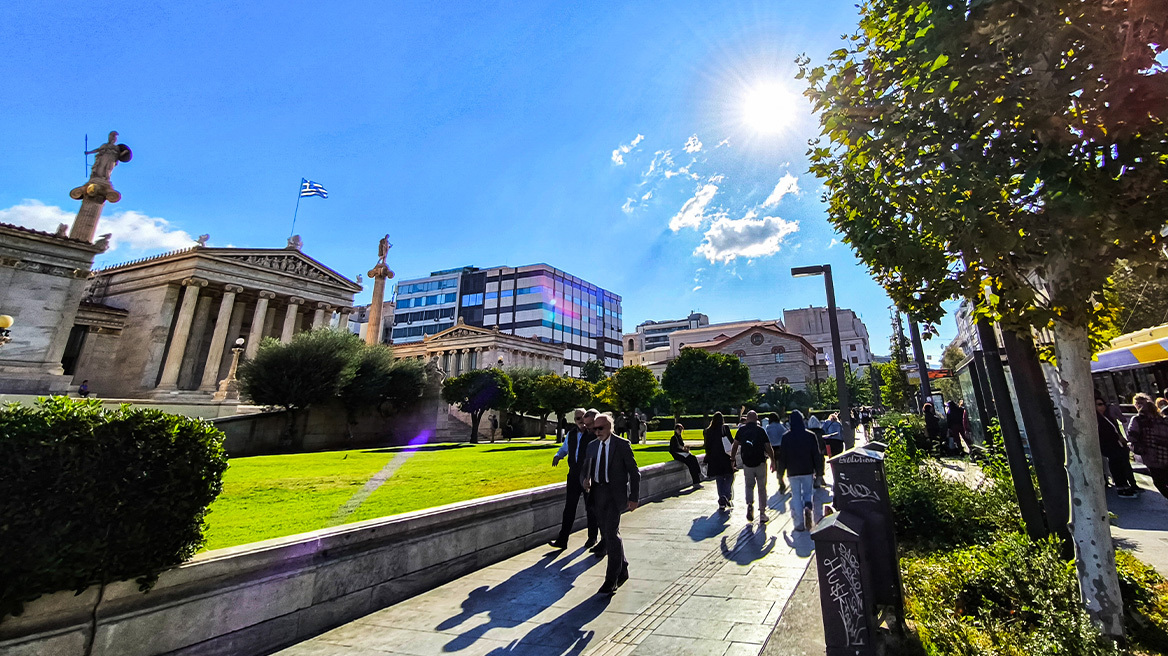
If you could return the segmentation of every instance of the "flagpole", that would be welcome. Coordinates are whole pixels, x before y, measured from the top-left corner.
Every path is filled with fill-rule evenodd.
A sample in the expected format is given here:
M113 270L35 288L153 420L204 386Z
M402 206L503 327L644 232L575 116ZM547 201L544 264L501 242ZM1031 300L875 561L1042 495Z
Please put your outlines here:
M292 237L294 233L295 225L298 212L298 207L301 196L301 190L303 187L303 185L306 180L302 178L300 185L298 186L297 199L292 226L289 237Z

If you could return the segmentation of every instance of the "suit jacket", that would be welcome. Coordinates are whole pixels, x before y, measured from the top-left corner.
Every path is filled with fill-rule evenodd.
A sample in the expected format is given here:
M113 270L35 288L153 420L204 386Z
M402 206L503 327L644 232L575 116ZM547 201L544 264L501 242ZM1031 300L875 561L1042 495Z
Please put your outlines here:
M629 441L612 434L609 438L609 446L607 463L608 477L608 482L616 487L626 489L628 500L639 501L639 484L640 474ZM596 439L587 444L587 455L580 471L581 483L587 489L591 489L592 481L601 442Z
M568 461L570 475L577 472L579 464L576 457L577 446L579 443L579 452L582 460L586 455L588 445L595 440L595 436L593 432L589 431L580 431L578 427L573 427L567 434L565 440L568 446L567 463Z

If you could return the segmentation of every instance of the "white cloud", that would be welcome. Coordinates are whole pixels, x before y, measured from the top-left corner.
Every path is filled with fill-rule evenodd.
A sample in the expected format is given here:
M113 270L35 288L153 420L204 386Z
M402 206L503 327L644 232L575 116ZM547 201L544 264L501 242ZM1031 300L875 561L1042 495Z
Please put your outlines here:
M96 230L96 234L112 233L109 251L121 250L132 251L170 251L189 247L195 244L194 238L185 231L171 227L166 219L148 216L136 211L131 210L102 215ZM61 222L71 226L76 214L58 207L46 205L38 200L29 199L7 209L0 209L0 222L53 232Z
M622 212L629 214L633 213L635 200L631 197L626 199L625 203L621 207Z
M639 145L644 138L642 134L637 134L635 138L628 144L620 144L612 153L611 159L614 165L621 166L625 164L623 156L629 153Z
M708 181L715 184L719 184L725 180L725 176L721 174L717 174L710 177Z
M653 197L653 190L651 189L643 195L641 199L642 201L646 201Z
M698 285L694 287L693 287L691 291L691 292L695 292L701 289L702 289L702 285Z
M723 262L729 264L739 257L748 259L772 255L779 251L785 238L798 230L798 222L770 216L758 218L749 214L741 219L730 219L724 216L715 220L705 234L703 241L694 252L695 255L702 255L711 263Z
M706 208L718 190L718 186L714 184L705 184L697 189L693 197L689 198L676 215L670 219L669 228L675 232L687 227L698 228L704 222Z
M698 138L696 134L694 134L685 142L684 149L686 152L691 154L699 152L702 148L703 144Z
M724 139L715 146L715 150L716 149L726 146L724 147L729 147L730 143L728 138Z
M842 244L838 239L832 238L828 246L829 249L834 247L834 246Z
M784 174L772 192L762 204L761 207L766 208L778 205L784 196L791 193L798 194L799 190L797 178L788 172Z

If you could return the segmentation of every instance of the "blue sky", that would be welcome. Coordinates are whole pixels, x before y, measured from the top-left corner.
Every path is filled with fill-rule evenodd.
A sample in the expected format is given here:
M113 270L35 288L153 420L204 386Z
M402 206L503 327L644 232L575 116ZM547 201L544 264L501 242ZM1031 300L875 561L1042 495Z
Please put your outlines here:
M789 278L790 266L829 262L835 271L838 303L862 314L878 354L888 351L888 299L826 222L819 181L807 173L805 149L817 126L794 75L794 57L803 52L820 62L855 25L855 8L844 2L458 3L195 3L19 2L6 4L0 24L0 132L11 153L0 161L0 220L51 229L77 211L67 192L87 177L82 155L85 133L91 148L115 128L135 155L113 173L123 202L107 207L99 232L114 232L115 247L98 261L107 264L187 245L199 234L210 234L210 245L282 247L288 236L300 177L323 183L331 197L302 200L296 229L307 253L352 278L373 266L379 236L390 233L390 265L401 279L461 265L548 263L623 295L626 331L645 319L675 318L697 309L717 321L780 317L782 308L824 303L820 281ZM937 356L956 330L948 318L925 350Z

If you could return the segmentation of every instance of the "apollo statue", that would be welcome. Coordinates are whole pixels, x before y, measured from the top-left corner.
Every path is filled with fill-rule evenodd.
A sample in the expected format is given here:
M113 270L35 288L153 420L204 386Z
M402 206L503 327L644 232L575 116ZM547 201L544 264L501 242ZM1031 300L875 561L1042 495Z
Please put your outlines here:
M378 252L379 254L378 264L385 264L389 249L392 248L392 244L388 241L388 233L379 242Z

